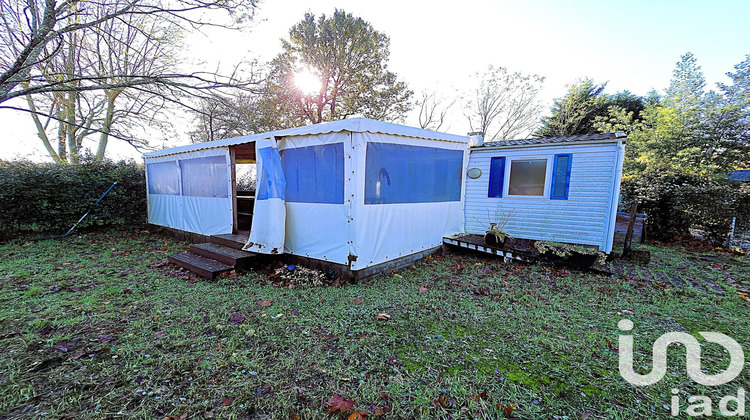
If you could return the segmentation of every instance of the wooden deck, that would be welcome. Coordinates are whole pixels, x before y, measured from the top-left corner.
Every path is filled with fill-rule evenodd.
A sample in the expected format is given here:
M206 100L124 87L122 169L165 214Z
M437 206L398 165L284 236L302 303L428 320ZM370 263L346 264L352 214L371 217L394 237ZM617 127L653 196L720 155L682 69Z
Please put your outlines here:
M490 246L485 243L483 235L462 233L443 238L443 243L449 245L455 246L488 254L501 257L507 262L511 260L516 260L528 262L534 262L538 260L538 254L531 244L532 241L516 239L506 248L499 248Z

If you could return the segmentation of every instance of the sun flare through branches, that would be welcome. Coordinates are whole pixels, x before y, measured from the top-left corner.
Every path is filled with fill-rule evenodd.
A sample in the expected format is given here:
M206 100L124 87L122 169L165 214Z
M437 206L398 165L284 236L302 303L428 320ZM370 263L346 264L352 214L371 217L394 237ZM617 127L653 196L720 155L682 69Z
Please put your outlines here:
M317 73L308 68L304 68L295 73L294 82L297 88L304 94L308 96L311 96L320 92L322 84Z

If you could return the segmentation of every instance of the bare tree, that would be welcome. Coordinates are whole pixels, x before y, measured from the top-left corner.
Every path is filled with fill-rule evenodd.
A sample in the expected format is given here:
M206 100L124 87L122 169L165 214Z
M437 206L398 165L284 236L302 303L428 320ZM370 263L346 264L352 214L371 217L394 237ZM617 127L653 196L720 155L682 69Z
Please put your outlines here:
M455 103L456 99L449 99L433 91L425 90L421 92L421 98L416 101L419 108L419 124L421 128L438 131L443 126L448 112Z
M463 111L469 122L472 131L484 132L486 140L502 140L514 138L530 134L536 127L540 118L541 106L538 96L545 78L537 75L524 75L518 72L510 73L503 67L495 68L491 65L484 74L476 74L475 78L477 85L464 96Z
M183 73L157 72L149 74L118 74L116 78L58 74L54 82L33 70L50 60L66 46L66 35L75 34L113 20L129 21L125 16L150 15L164 22L169 22L182 27L197 27L211 23L195 18L200 10L224 10L240 20L251 15L258 0L40 0L0 0L0 104L13 98L47 92L100 90L138 86L167 85L179 90L192 89L208 89L226 85L231 79L204 71Z
M0 40L0 103L20 96L25 97L27 108L34 122L39 137L51 158L58 163L77 163L84 139L98 133L97 160L104 157L108 141L112 137L126 141L137 149L147 145L147 141L134 134L166 125L168 119L159 119L160 112L170 104L178 104L193 108L184 98L191 96L206 96L212 90L228 87L242 87L248 83L236 80L233 75L224 77L215 72L180 73L177 65L178 45L176 41L186 27L196 28L206 23L192 17L198 10L223 9L233 5L243 10L252 10L257 0L130 0L70 1L57 5L54 0L0 0L0 28L7 30Z
M38 135L51 158L58 163L77 163L85 138L98 133L98 142L95 159L103 159L110 136L124 140L138 149L147 143L133 134L139 124L144 123L152 127L160 124L158 119L159 112L166 104L158 85L145 90L143 86L133 87L122 87L124 75L139 74L147 75L169 71L175 64L177 27L169 23L160 23L152 16L127 14L78 31L68 33L64 35L65 46L48 60L38 64L33 70L51 84L65 77L75 80L66 85L67 90L26 95L26 101ZM96 78L104 83L100 90L78 90L87 78ZM107 13L101 9L100 14Z

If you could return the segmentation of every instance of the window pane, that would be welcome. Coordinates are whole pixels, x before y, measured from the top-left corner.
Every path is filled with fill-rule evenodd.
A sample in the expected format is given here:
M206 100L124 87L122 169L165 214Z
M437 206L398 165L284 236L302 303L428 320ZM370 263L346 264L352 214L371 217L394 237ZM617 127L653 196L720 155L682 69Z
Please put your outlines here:
M368 143L366 153L365 184L365 204L411 203L460 201L460 196L463 171L463 151L397 144L383 143Z
M183 194L185 196L228 198L228 188L227 164L225 156L212 156L210 157L180 160Z
M148 180L148 194L180 195L179 186L179 168L176 160L167 162L151 163L147 164Z
M343 143L332 144L280 150L281 160L286 180L286 188L285 201L292 202L343 204L344 200L344 164Z
M510 178L508 195L514 195L543 196L544 192L546 173L546 169L547 159L536 159L534 160L512 160L511 165Z

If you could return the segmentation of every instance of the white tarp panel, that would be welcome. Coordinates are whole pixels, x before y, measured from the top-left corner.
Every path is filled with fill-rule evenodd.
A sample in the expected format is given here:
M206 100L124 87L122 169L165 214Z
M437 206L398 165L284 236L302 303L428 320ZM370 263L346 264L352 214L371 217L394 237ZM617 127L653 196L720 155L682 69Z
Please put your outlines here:
M468 154L467 144L441 142L372 133L353 133L352 138L355 152L353 156L355 170L353 182L358 193L352 207L353 230L351 234L352 252L358 259L352 263L351 270L357 270L439 246L444 236L452 235L463 231L463 201L464 189L463 174ZM395 144L405 146L406 153L413 153L411 147L423 147L442 150L424 150L429 154L434 152L439 159L448 159L447 164L434 165L426 161L412 165L398 162L406 156L387 149ZM391 157L375 163L371 157L370 164L377 163L376 167L367 168L368 143L371 143L370 152L377 155L380 144L387 145L384 156L391 152ZM440 176L446 176L445 166L450 168L450 185L448 190L436 184L431 188L426 188L432 182L437 182ZM410 195L423 195L425 189L436 191L433 198L426 196L417 199L423 202L408 202ZM409 190L409 182L414 182L413 191Z
M228 148L218 148L154 158L146 158L148 193L148 207L149 223L206 235L231 233L233 223L231 190L231 169Z
M351 137L350 133L331 133L311 136L285 138L279 142L287 182L286 199L286 231L285 252L331 262L346 264L349 251L349 234L348 211L350 200L344 200L354 192L345 190L344 173L352 173L351 162Z
M285 227L286 211L284 199L286 184L280 156L275 138L272 137L256 141L256 155L258 179L256 196L253 213L251 232L248 241L243 248L246 251L268 254L280 254L284 252Z

